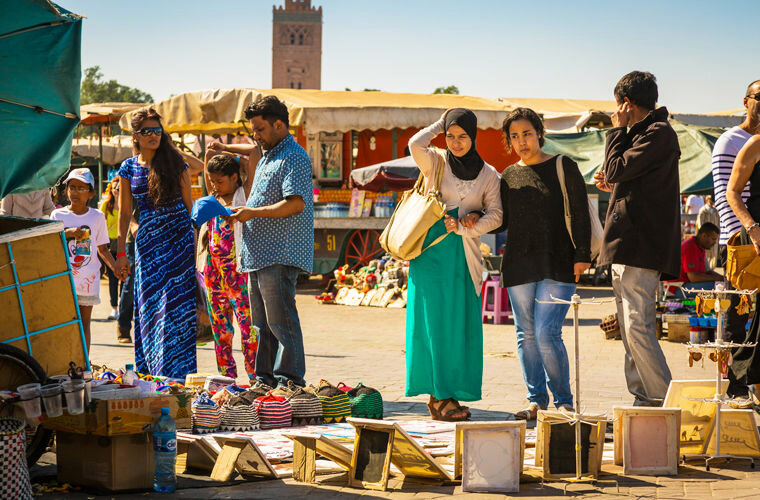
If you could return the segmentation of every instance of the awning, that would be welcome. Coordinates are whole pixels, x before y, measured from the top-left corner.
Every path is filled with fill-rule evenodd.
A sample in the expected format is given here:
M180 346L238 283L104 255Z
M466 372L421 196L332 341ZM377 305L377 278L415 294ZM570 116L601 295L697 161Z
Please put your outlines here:
M675 122L670 122L677 134L681 153L679 165L680 188L682 193L708 193L713 189L712 174L712 150L717 138L723 133L722 129L702 127ZM587 184L593 184L593 174L603 165L604 159L605 131L590 131L570 134L547 134L544 151L551 154L563 154L577 162Z
M396 191L404 191L412 188L420 174L420 170L410 155L399 159L392 160L353 170L350 175L349 181L350 187L354 187L375 192Z
M306 134L322 132L347 132L352 130L406 128L422 128L436 121L447 108L462 107L471 109L477 115L479 128L484 129L490 128L499 129L509 108L506 104L488 98L443 94L413 94L367 91L338 91L279 89L215 89L184 93L153 105L162 118L167 132L221 134L245 132L247 123L243 114L246 107L260 97L274 95L281 99L290 108L290 126L303 126ZM130 130L129 121L131 113L126 113L119 122L123 130Z
M81 65L80 57L81 39L81 16L74 14L47 0L14 0L12 6L4 5L0 23L0 65L3 76L0 80L0 148L4 153L0 159L0 198L13 192L20 193L44 189L54 185L70 166L71 144L74 129L79 121Z
M115 102L113 103L93 103L81 106L80 108L81 124L86 125L90 125L98 123L104 123L117 122L120 117L125 113L146 106L144 103L135 103Z

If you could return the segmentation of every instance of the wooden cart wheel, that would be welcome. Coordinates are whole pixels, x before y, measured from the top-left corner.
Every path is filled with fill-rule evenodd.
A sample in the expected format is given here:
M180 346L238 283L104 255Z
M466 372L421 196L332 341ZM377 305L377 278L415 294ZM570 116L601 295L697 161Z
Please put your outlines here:
M368 265L371 260L378 259L383 256L385 252L379 244L380 231L376 230L355 230L349 237L346 246L344 263L349 265L349 271L354 271L360 268Z
M25 352L11 345L0 343L0 390L14 390L21 385L34 382L44 384L47 379L47 375L39 363ZM39 426L34 431L27 427L27 436L26 453L28 466L33 465L45 451L52 438L52 431ZM14 415L13 406L0 404L0 415Z

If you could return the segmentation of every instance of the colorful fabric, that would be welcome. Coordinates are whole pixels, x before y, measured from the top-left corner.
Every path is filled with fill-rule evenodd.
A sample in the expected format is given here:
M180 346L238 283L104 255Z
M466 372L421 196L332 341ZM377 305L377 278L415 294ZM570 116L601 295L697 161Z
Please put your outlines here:
M109 212L107 208L108 203L105 201L99 205L99 209L105 216L109 239L112 240L116 240L118 237L118 229L119 209L114 209L113 211Z
M134 308L135 312L134 333L135 359L137 371L183 379L189 373L196 373L196 285L194 255L194 236L188 212L180 197L170 204L155 207L148 191L148 178L149 168L140 166L136 156L123 161L118 176L130 182L132 194L140 211L140 223L136 238L134 277Z
M307 153L295 140L292 135L288 135L273 148L265 153L257 165L252 189L247 201L246 206L254 208L272 205L294 195L300 196L305 204L302 213L283 218L263 218L255 217L243 224L243 244L241 250L242 271L247 272L255 271L277 264L299 268L308 273L312 271L314 246L313 211L312 163Z
M260 422L259 417L254 406L247 404L240 404L236 405L230 400L222 406L219 431L229 431L240 432L258 430L260 429Z
M240 327L242 349L245 361L245 369L250 381L255 379L255 361L258 348L258 341L256 333L251 327L251 311L247 275L237 271L236 258L235 238L232 226L219 216L208 222L209 243L204 276L207 298L208 311L214 338L217 366L220 374L233 378L237 378L237 369L232 352L232 342L234 334L233 315L236 319Z
M290 427L292 423L292 407L290 401L284 397L271 395L259 397L253 402L256 409L260 420L261 429L272 429L277 428Z
M288 397L292 407L292 414L293 426L318 425L323 423L323 409L321 400L314 394L305 391L303 388L297 387Z
M439 399L453 398L460 401L476 401L481 399L483 360L483 332L481 312L481 301L474 289L466 260L462 237L456 234L449 234L446 238L410 262L409 273L406 324L406 367L407 375L405 396L410 397L428 393ZM428 244L446 231L444 219L433 224L426 237L424 244ZM457 209L448 212L450 216L457 218Z

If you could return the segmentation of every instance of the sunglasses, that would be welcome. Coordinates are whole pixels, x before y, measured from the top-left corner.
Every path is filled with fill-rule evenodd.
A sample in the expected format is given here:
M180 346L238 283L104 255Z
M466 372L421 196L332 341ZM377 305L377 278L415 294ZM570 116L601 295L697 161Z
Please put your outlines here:
M163 131L162 127L144 127L137 131L137 133L143 136L147 136L154 135L159 136L161 135Z
M758 101L760 101L760 93L758 93L754 94L747 95L744 97L749 98Z

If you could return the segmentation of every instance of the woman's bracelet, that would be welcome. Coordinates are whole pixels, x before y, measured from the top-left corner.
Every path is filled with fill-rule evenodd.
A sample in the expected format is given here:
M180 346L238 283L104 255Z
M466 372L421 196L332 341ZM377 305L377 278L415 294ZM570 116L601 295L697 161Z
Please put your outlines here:
M116 257L117 259L122 257L126 257L127 256L125 252L119 252L121 253L117 253Z
M760 222L756 222L746 228L746 232L748 233L753 229L760 226Z

